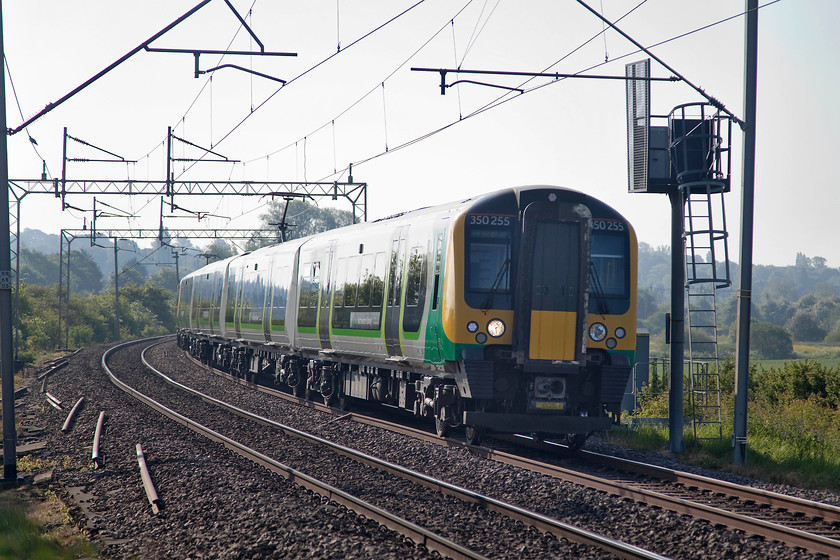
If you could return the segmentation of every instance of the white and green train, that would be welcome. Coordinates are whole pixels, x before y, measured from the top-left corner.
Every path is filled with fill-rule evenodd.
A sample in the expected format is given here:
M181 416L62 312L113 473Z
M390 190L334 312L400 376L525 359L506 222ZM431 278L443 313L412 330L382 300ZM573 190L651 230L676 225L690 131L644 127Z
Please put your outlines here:
M635 347L637 242L631 225L609 206L583 193L562 188L537 186L507 189L440 206L420 209L377 221L340 228L213 263L185 277L180 284L178 310L179 344L207 364L248 379L269 376L298 395L347 405L353 398L386 403L435 420L438 435L447 436L453 427L465 425L468 439L476 443L484 432L566 435L573 445L580 445L588 433L608 429L616 414L632 368Z

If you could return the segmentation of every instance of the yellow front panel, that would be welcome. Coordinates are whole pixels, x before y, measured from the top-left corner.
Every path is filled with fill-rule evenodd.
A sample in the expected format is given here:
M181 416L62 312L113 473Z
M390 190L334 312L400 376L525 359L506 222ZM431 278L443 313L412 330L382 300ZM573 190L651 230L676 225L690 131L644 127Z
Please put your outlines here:
M572 312L542 311L532 310L531 314L530 335L530 345L529 358L533 359L574 361L576 352L576 334L577 328L576 313Z

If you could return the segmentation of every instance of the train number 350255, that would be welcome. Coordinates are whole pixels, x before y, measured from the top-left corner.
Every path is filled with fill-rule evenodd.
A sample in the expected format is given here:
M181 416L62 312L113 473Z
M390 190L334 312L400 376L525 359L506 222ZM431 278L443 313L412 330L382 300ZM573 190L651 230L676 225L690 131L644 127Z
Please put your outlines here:
M479 215L473 214L469 216L469 225L477 225L500 226L500 227L509 226L511 222L511 217L502 215Z
M625 231L625 223L615 220L596 220L598 219L592 221L592 229L598 231L614 231L621 232Z

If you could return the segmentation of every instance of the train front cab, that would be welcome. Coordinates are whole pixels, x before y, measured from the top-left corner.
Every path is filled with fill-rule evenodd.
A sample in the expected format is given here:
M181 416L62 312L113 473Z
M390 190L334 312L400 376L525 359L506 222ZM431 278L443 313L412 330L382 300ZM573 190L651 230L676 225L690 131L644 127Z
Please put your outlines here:
M522 189L515 200L512 194L474 206L465 216L455 237L463 239L463 270L464 304L449 317L448 331L457 330L457 340L473 344L457 345L461 355L455 378L461 397L467 397L462 420L470 432L562 434L572 437L610 428L610 413L618 413L621 397L631 370L635 327L635 305L630 288L636 280L632 257L635 240L631 229L619 216L600 203L573 191L542 189ZM463 336L464 326L475 331L472 341Z

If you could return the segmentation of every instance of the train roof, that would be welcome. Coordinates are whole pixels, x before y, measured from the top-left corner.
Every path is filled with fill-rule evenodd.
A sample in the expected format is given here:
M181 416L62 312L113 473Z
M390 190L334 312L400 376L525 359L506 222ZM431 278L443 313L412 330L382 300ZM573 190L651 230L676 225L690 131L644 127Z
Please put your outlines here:
M564 200L585 204L593 212L593 216L613 217L627 221L615 209L597 198L580 191L560 186L546 185L528 185L501 189L475 195L471 197L433 206L428 206L391 215L364 223L354 224L304 237L291 240L279 244L261 248L251 253L254 257L263 257L279 253L296 250L307 243L317 239L347 235L352 231L361 233L367 230L366 226L374 226L397 220L409 222L415 222L430 215L451 214L459 214L463 212L503 212L513 208L520 208L533 200L539 200L548 192L562 192ZM198 274L204 274L227 267L233 260L244 257L250 253L244 253L208 265L186 276L185 279Z

